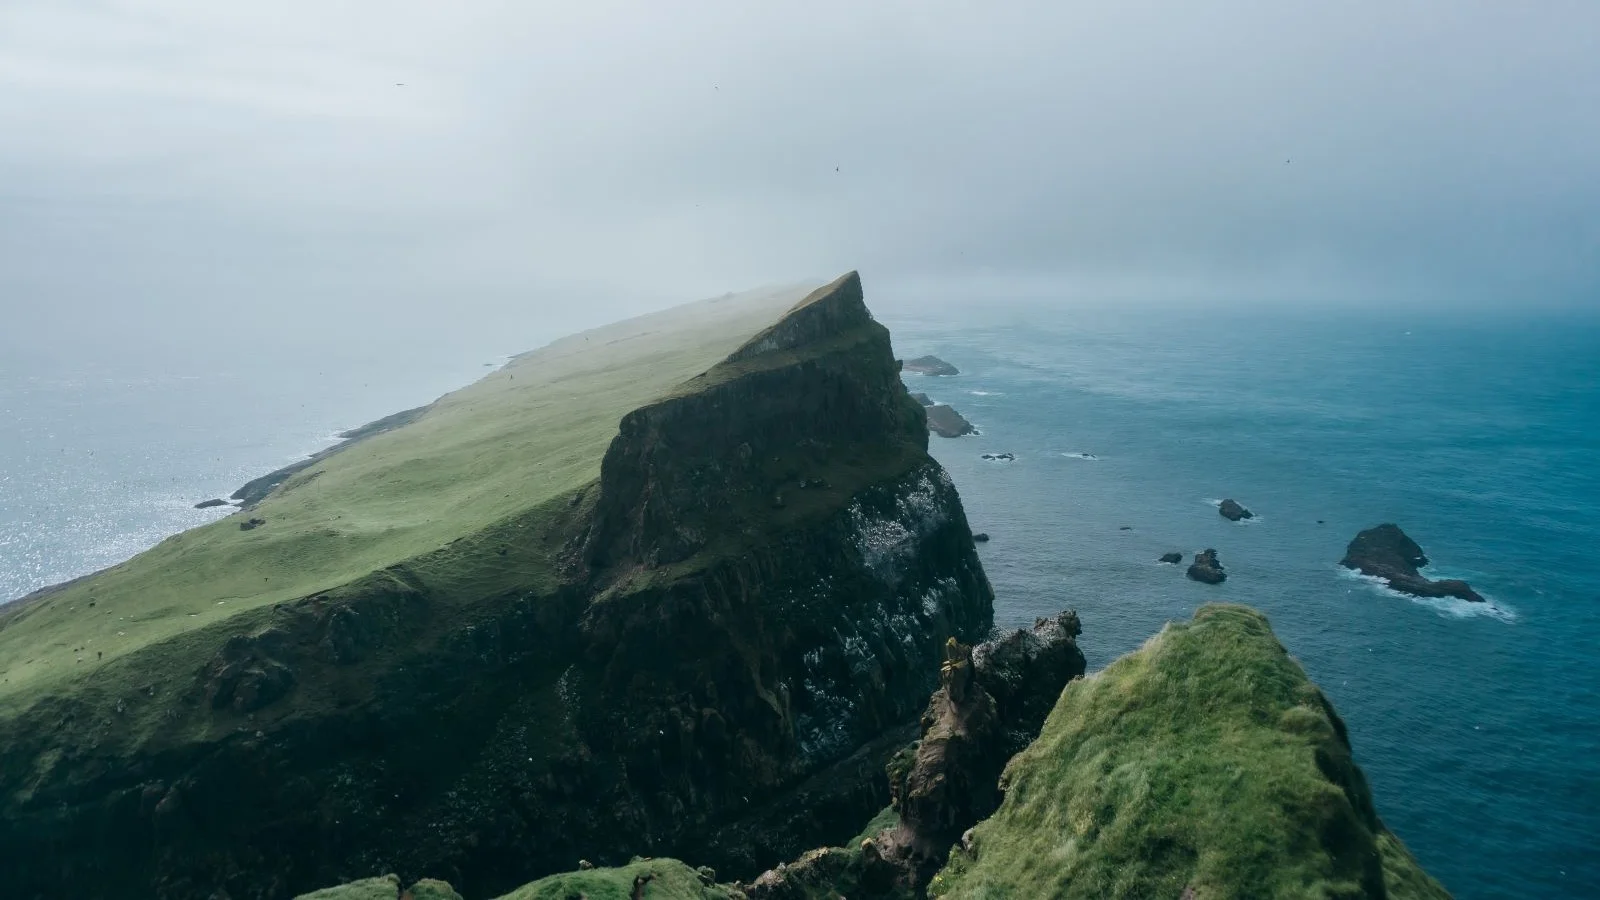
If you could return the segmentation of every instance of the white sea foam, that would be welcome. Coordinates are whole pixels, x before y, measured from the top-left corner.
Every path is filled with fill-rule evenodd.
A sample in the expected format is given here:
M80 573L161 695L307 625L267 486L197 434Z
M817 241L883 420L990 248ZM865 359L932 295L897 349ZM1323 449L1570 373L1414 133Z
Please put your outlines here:
M1003 392L998 392L979 390L969 390L967 393L974 396L986 397L987 396L1003 396Z
M1071 451L1060 454L1064 457L1089 461L1096 461L1100 458L1093 454L1081 451Z
M1355 570L1338 565L1337 570L1341 576L1361 583L1373 592L1386 597L1403 600L1429 608L1445 618L1462 619L1485 617L1508 623L1517 621L1517 612L1490 595L1479 593L1486 598L1484 602L1474 602L1452 597L1431 598L1414 596L1391 588L1385 580L1379 577L1367 575Z

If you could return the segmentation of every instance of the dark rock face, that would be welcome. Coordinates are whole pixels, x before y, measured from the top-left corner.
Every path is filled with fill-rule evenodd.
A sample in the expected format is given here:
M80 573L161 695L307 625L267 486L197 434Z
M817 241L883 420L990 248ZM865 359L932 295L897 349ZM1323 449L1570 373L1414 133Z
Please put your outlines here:
M1472 602L1485 602L1484 598L1463 581L1454 579L1431 580L1419 574L1418 569L1429 562L1421 547L1394 524L1384 524L1361 531L1350 543L1340 565L1370 576L1384 579L1391 588L1415 596L1431 598L1452 597Z
M237 713L252 713L284 697L294 687L295 675L288 665L274 658L274 654L284 654L290 650L291 635L279 629L269 629L259 634L248 637L241 635L229 639L209 664L203 677L206 700L213 709L230 708Z
M1219 514L1228 519L1235 522L1245 519L1249 519L1254 517L1253 513L1233 499L1229 498L1222 501L1219 507Z
M959 374L959 370L951 364L935 356L929 355L903 362L903 371L928 376L954 376Z
M1214 549L1207 549L1196 554L1193 561L1186 571L1187 576L1192 579L1207 584L1218 584L1226 580L1226 575Z
M1169 552L1159 557L1159 562L1174 565L1181 564L1183 559L1183 554L1176 552Z
M264 608L244 635L209 627L184 638L215 641L219 651L201 671L177 673L158 691L130 685L130 719L167 723L136 733L115 722L96 746L59 754L55 722L92 711L79 700L0 726L0 876L21 896L149 896L167 900L224 893L235 900L278 900L364 872L446 877L467 896L494 896L588 857L605 866L637 855L690 857L734 878L751 876L810 847L843 841L889 801L882 766L911 735L932 688L945 640L976 641L992 627L992 597L955 487L929 456L923 416L900 382L887 331L869 317L853 276L818 294L736 354L739 365L715 368L673 396L625 416L594 484L551 501L517 529L517 540L553 548L551 576L463 598L425 565L393 567L333 591ZM464 540L452 564L504 569L505 541L474 549ZM49 858L49 867L11 864Z
M213 498L198 503L194 505L194 509L205 509L228 505L228 501L218 498Z
M941 437L954 438L976 433L974 426L950 406L943 404L935 404L926 407L928 429Z
M1000 801L999 778L1008 760L1035 737L1068 681L1085 673L1085 661L1074 640L1081 630L1076 612L1069 611L972 648L952 638L945 645L938 686L921 718L921 739L894 756L888 766L892 803L900 824L866 840L859 848L831 848L809 851L794 862L767 872L745 889L751 900L801 900L821 896L892 898L921 896L929 880L945 864L947 852L966 830L996 809Z
M1037 619L1031 629L1017 629L1001 637L978 645L972 652L977 683L996 700L999 717L1007 733L1008 743L1005 753L1007 758L1020 750L1036 736L1067 682L1086 672L1086 660L1075 641L1082 631L1076 611L1066 611L1054 617Z

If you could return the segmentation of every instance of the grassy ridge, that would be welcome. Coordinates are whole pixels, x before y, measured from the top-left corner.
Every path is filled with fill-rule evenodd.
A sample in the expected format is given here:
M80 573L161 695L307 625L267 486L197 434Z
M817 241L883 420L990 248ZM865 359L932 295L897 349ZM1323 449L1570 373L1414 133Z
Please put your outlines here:
M946 898L1242 898L1442 898L1447 896L1375 817L1364 779L1350 757L1342 725L1319 691L1273 636L1264 617L1242 606L1207 606L1189 624L1170 625L1138 651L1067 687L1036 742L1010 762L1005 778L1009 789L1000 811L975 829L972 853L953 852L950 864L935 880L930 893Z
M273 603L328 590L400 562L437 553L459 539L481 535L597 478L601 460L622 416L705 371L783 313L805 292L797 288L729 295L572 336L525 355L467 388L438 399L416 422L356 444L297 474L247 514L267 520L263 527L243 532L236 516L177 535L129 561L0 615L0 715L14 711L42 693L92 679L98 667L141 648Z

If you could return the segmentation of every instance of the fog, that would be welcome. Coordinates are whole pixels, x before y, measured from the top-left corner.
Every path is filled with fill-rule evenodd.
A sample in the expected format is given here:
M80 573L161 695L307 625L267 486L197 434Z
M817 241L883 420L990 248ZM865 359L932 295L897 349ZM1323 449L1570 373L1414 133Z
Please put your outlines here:
M902 304L927 300L1316 305L1534 308L1600 305L1600 6L1589 0L1521 4L1482 2L1094 4L956 2L770 3L281 2L251 7L194 0L6 0L0 21L0 352L171 352L172 348L450 340L516 349L568 330L693 297L861 269L871 295Z

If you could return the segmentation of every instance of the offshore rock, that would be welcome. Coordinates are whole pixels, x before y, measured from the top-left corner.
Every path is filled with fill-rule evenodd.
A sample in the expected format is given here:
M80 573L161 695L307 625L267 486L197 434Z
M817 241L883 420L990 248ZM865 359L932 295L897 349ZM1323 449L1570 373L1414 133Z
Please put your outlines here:
M1218 508L1220 515L1229 520L1236 522L1246 519L1254 518L1254 514L1236 501L1230 498L1222 500Z
M1226 580L1226 575L1214 549L1207 549L1196 554L1193 561L1186 571L1187 576L1192 579L1207 584L1218 584Z
M1176 565L1182 563L1183 555L1178 552L1169 552L1162 555L1158 561L1162 563Z
M1418 570L1429 562L1421 547L1394 524L1384 524L1361 531L1350 543L1340 565L1383 580L1393 589L1414 596L1429 598L1452 597L1472 602L1486 602L1466 581L1453 579L1431 580L1421 575Z
M928 376L954 376L959 374L959 370L951 364L935 356L927 355L903 362L903 371Z
M928 429L941 437L954 438L976 433L975 427L953 408L945 404L934 404L926 407Z

